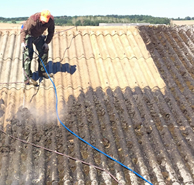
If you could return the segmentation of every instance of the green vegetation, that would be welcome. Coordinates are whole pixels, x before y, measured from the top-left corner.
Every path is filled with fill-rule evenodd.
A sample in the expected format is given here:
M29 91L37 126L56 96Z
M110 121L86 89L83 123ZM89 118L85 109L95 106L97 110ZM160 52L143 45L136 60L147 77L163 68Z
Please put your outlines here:
M141 23L160 24L170 24L170 19L166 18L162 18L149 16L141 15L124 15L126 16L120 15L108 15L104 16L100 15L93 16L90 15L86 16L72 16L74 17L68 16L59 16L55 17L55 21L56 25L66 25L85 26L98 26L100 22L101 23Z
M175 19L171 19L174 20L194 20L194 17L190 17L188 16L184 18L177 17L179 18Z
M146 15L107 15L105 16L101 15L97 15L93 16L90 15L86 16L58 16L54 17L55 19L55 24L61 26L98 26L100 22L101 23L141 23L160 24L170 24L170 19L166 18L156 17L154 17ZM29 17L22 17L10 18L6 18L0 17L0 22L4 22L19 23L20 21L24 21Z
M0 22L6 22L4 23L13 22L19 22L24 21L29 17L22 17L10 18L6 18L0 17Z

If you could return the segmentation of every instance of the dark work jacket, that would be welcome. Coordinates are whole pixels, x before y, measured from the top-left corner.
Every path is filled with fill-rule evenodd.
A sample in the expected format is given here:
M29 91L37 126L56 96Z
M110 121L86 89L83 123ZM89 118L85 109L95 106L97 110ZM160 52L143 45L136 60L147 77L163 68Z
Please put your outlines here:
M46 29L48 29L48 33L46 41L47 45L48 44L50 43L54 34L55 27L54 18L55 17L51 16L48 23L42 24L41 20L40 22L40 17L41 13L37 13L29 17L27 21L23 24L23 27L20 33L21 33L21 42L25 42L25 38L27 34L34 36L32 37L37 37L41 36Z

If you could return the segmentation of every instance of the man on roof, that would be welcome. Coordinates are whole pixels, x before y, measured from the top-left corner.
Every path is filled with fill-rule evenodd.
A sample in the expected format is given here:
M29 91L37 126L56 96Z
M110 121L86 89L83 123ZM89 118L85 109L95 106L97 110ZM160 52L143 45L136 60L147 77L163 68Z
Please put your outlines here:
M45 66L47 65L48 55L49 46L48 45L51 41L53 37L55 28L54 18L48 10L43 11L35 14L29 17L27 21L22 25L21 34L21 43L22 49L24 53L24 81L27 85L27 83L31 85L37 86L39 84L34 80L32 78L31 63L33 56L33 44L35 45L38 52ZM38 61L38 69L39 77L42 77L49 78L39 58ZM45 31L48 30L48 36L42 35L44 31Z

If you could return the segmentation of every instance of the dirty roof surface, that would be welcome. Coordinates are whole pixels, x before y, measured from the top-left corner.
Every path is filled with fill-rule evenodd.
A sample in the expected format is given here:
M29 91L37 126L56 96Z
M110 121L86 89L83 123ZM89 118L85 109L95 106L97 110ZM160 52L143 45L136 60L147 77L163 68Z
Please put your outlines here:
M194 184L194 113L194 36L192 27L144 26L138 27L78 27L67 31L57 30L52 41L49 45L49 59L47 67L49 73L53 73L58 96L58 107L60 120L70 129L82 138L101 150L124 164L141 175L153 184L163 185ZM18 29L2 30L0 34L0 127L0 185L23 184L90 184L94 185L107 184L147 184L143 180L82 142L66 130L57 120L55 109L56 102L53 87L49 79L40 79L37 72L37 57L34 53L32 64L33 78L39 82L39 87L27 86L24 94L24 86L22 82L22 57L20 45L20 35ZM103 171L66 157L44 149L44 148L59 152L107 170ZM44 147L39 148L16 139L16 137L28 142ZM111 177L108 170L117 180Z

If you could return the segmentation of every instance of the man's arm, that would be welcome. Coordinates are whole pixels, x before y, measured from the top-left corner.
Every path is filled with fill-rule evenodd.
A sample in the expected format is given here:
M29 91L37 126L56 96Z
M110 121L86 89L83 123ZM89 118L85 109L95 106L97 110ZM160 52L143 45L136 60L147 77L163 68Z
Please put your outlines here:
M20 33L21 33L21 43L25 42L25 38L28 33L29 33L30 35L31 31L35 25L35 22L33 18L32 20L32 16L30 17L29 17L27 21L23 24L23 27Z
M47 40L46 38L46 42L48 45L51 41L53 37L55 29L55 24L53 19L53 23L49 26L48 31Z

